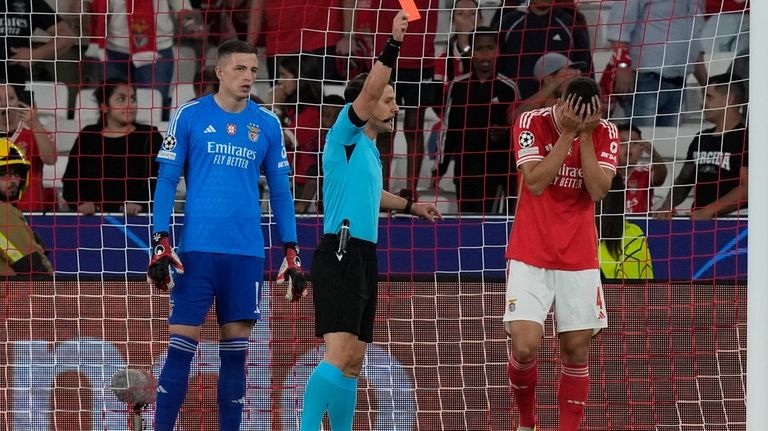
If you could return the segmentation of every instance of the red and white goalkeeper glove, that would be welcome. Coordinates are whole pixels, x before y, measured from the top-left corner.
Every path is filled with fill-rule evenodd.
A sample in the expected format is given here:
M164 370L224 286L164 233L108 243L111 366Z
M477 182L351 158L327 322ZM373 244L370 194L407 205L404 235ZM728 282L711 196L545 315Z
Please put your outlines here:
M152 253L147 272L147 282L162 291L166 291L174 287L174 282L169 268L172 264L178 274L184 274L184 267L179 258L171 246L169 240L169 234L166 232L158 232L153 234L152 239Z
M287 280L287 285L285 297L288 302L292 302L297 301L307 294L306 288L306 279L301 266L301 261L299 255L299 251L296 243L287 243L283 246L285 255L276 279L276 283L281 283Z

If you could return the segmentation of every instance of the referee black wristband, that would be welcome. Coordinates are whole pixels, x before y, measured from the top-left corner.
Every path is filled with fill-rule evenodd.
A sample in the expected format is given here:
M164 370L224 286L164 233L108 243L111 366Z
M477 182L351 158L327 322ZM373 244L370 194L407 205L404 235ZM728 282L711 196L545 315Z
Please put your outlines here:
M413 203L413 199L409 197L407 200L406 206L404 208L401 212L403 214L411 214L411 211Z
M393 68L399 55L400 47L403 43L401 41L397 41L390 37L386 43L378 59L382 64L388 67Z

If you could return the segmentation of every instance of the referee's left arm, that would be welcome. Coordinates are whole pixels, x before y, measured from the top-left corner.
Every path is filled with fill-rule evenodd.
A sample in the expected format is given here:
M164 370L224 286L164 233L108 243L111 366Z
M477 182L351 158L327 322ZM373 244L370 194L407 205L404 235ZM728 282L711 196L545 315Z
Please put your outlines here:
M397 211L403 214L412 215L422 218L432 222L436 220L442 219L442 215L438 208L432 203L427 202L423 203L415 203L410 199L406 199L383 190L380 201L380 208L383 210Z

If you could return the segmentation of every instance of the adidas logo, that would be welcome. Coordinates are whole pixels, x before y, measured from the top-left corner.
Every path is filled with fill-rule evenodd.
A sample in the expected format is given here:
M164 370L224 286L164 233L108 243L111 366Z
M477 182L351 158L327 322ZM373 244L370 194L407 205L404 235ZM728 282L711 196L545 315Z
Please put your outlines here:
M168 392L164 388L162 385L158 385L157 390L158 393L163 393L167 394Z
M243 396L242 398L231 400L232 403L244 405L245 403L245 399Z
M204 131L205 134L214 133L216 133L216 129L211 125L208 125L208 126Z

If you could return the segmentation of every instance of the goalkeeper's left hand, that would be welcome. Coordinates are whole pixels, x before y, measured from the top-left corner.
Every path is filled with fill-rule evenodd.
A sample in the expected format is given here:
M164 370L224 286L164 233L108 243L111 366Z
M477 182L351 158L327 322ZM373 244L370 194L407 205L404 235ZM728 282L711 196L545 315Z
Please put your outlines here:
M306 284L306 280L301 265L301 261L299 255L299 251L296 243L285 243L284 248L285 256L280 268L276 281L278 283L282 283L287 279L288 284L287 287L285 297L288 302L294 302L305 296L307 292L305 288Z

